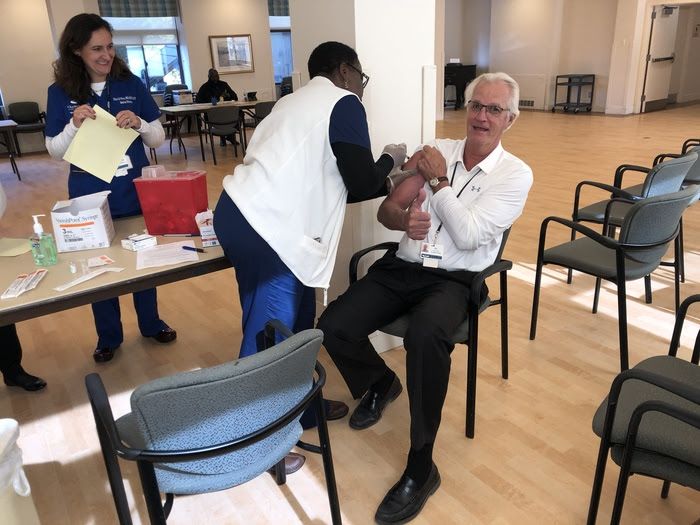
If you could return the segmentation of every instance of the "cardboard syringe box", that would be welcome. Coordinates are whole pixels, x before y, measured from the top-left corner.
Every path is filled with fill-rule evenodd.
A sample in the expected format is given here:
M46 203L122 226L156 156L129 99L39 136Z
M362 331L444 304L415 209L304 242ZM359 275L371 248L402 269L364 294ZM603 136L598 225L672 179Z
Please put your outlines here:
M109 190L64 201L57 201L51 212L51 219L58 252L68 252L108 247L114 237L115 233L107 197Z

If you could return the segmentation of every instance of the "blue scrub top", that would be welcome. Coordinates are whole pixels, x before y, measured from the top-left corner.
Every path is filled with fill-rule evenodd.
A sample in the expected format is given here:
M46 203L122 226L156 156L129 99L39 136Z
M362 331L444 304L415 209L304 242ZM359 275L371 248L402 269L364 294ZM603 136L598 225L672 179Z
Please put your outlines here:
M132 167L125 176L114 177L109 184L71 164L68 184L69 199L106 190L112 191L108 198L112 217L140 214L141 210L133 179L140 176L143 167L149 165L142 140L140 136L132 142L126 153L130 158ZM92 105L97 104L103 109L114 115L125 109L133 111L138 117L149 123L159 118L160 110L145 86L133 73L127 81L109 78L101 96L93 95L89 103ZM53 137L61 133L72 116L79 104L68 97L64 90L53 83L48 90L46 128L45 132L48 137Z
M357 97L353 95L349 95L340 99L333 108L330 119L329 128L329 139L331 144L338 142L350 143L371 150L370 140L365 108Z

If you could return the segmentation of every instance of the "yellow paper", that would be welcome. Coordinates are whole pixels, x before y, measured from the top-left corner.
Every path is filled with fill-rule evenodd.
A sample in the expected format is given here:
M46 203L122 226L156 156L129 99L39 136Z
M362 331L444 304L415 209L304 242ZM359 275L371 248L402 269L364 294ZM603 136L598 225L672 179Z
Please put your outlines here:
M86 119L78 130L65 155L64 159L85 171L109 183L112 179L129 146L139 135L133 128L124 129L117 127L115 117L95 104L96 120Z
M0 256L17 256L30 251L31 247L30 241L27 239L5 238L0 238Z

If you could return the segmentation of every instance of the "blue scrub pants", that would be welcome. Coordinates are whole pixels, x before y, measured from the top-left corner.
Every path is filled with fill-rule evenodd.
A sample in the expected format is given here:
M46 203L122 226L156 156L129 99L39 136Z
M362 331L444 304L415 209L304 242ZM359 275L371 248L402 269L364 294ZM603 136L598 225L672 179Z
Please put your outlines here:
M294 333L314 327L315 315L315 291L300 282L267 243L257 234L225 191L223 191L214 213L214 229L226 256L235 269L242 312L242 326L243 336L239 358L246 357L264 349L264 326L268 320L277 319L292 329ZM309 407L302 415L300 422L304 429L315 427L317 423L313 407ZM276 342L280 342L284 337L278 334ZM326 399L324 408L329 409L329 404Z
M97 348L117 348L123 341L123 329L120 317L120 310L119 297L91 304L98 336ZM166 323L160 319L157 306L157 296L156 287L133 293L133 300L141 335L148 337L153 336L167 327Z
M276 253L252 227L243 216L236 205L224 190L221 195L214 214L214 227L219 241L227 258L235 268L242 311L242 324L243 338L239 354L240 358L251 355L264 348L263 330L266 322L272 319L279 319L295 333L305 329L313 328L315 317L315 289L303 285L282 261ZM278 333L278 342L283 338Z

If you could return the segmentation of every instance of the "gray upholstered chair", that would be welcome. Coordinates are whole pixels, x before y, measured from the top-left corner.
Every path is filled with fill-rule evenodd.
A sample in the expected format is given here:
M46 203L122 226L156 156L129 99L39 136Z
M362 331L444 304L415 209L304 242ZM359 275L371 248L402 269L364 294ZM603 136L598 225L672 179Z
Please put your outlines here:
M215 106L206 111L206 117L204 120L205 131L209 137L214 164L217 164L213 138L214 136L221 137L228 137L237 135L240 140L241 148L245 155L244 142L242 137L243 129L242 119L240 114L240 110L237 106L225 105ZM238 157L238 147L234 139L234 154Z
M698 154L698 159L688 171L682 185L683 187L688 186L693 184L700 185L700 139L690 139L685 141L682 149L682 153L678 154L667 153L658 155L654 160L654 166L671 158L679 158L690 153ZM681 220L681 228L679 234L681 259L680 260L681 282L685 282L684 245L684 240L683 223ZM700 194L698 194L695 200L691 202L691 205L698 201ZM637 187L630 188L633 190Z
M621 224L619 238L615 239L602 235L579 223L558 217L548 217L542 222L539 241L531 320L530 339L535 340L540 290L543 266L550 263L613 282L617 285L618 311L621 371L629 368L628 357L626 298L626 282L643 278L653 272L660 264L670 244L674 242L675 309L679 304L679 290L678 235L680 220L684 211L698 191L698 186L691 186L681 191L652 197L635 202L628 210ZM548 228L551 223L557 223L575 230L584 237L545 249ZM599 289L597 285L594 301L594 314L597 308Z
M684 181L693 168L700 170L700 164L697 160L697 154L688 152L685 156L664 162L655 162L653 167L649 168L627 164L620 165L616 170L613 185L591 181L582 181L576 186L572 218L574 222L589 222L600 224L605 222L608 226L602 233L613 237L616 229L621 225L626 212L634 201L680 190L684 185ZM588 187L594 187L611 193L609 198L580 208L581 192ZM622 188L623 176L630 172L641 172L646 174L643 184ZM647 304L651 303L651 285L650 276L645 276L645 297ZM567 283L572 281L572 270L568 270ZM575 240L576 230L571 231L571 240Z
M274 467L278 485L285 483L284 458L297 443L302 433L299 417L307 407L313 406L319 423L317 428L322 456L333 523L340 523L341 519L322 394L326 371L316 360L323 336L320 330L307 330L293 335L281 324L289 337L280 343L254 355L220 365L152 380L134 390L131 396L131 411L115 421L100 375L94 373L86 376L86 385L120 524L132 524L118 458L137 462L143 492L151 523L164 524L172 506L174 495L195 494L222 490L245 483ZM161 492L166 493L165 505L161 503Z
M504 379L508 379L508 316L507 273L512 267L512 261L501 259L511 229L510 227L502 233L501 245L494 263L477 274L474 278L470 289L467 319L458 327L452 337L454 344L466 344L468 348L465 436L474 439L475 427L476 393L479 315L490 306L500 306L501 328L501 374ZM359 263L362 257L373 251L382 250L395 253L398 247L397 242L384 242L356 252L351 258L349 270L350 283L357 281ZM380 329L384 333L403 338L411 320L411 316L406 313ZM495 298L489 295L485 281L490 276L499 274L499 297Z
M631 369L619 374L613 382L609 394L595 413L593 420L593 430L601 439L588 516L588 525L594 525L597 517L608 452L620 468L616 495L610 523L619 523L630 474L638 474L664 480L660 497L667 498L671 481L700 491L700 366L700 333L697 334L690 362L676 357L684 322L689 306L700 301L700 295L694 295L683 301L679 308L668 355L656 356L645 359Z
M8 105L9 118L19 125L13 130L16 149L18 156L22 157L17 135L24 133L41 133L45 140L45 112L40 111L37 102L20 102L12 103Z

